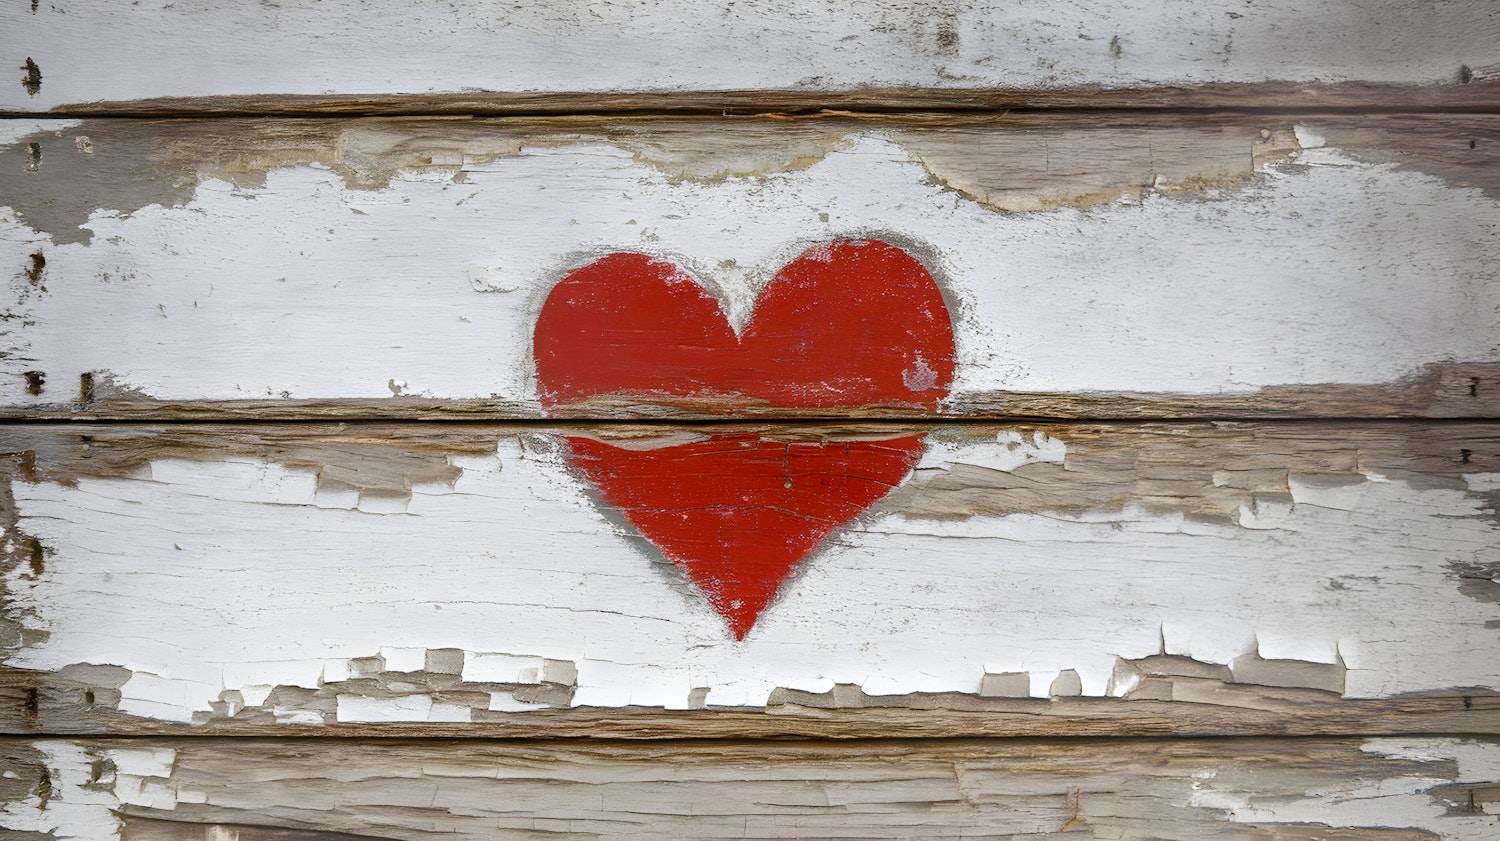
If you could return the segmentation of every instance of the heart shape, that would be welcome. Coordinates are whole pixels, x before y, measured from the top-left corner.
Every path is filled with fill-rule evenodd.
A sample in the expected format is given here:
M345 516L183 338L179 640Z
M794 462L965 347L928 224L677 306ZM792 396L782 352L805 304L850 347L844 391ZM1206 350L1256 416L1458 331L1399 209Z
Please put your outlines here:
M567 274L551 291L538 318L533 338L540 398L548 412L565 415L602 400L691 400L723 410L750 404L782 408L934 409L953 381L954 351L951 319L940 289L923 265L897 246L874 240L841 240L812 248L784 267L763 289L744 334L736 337L714 296L672 263L635 253L613 253ZM923 435L904 435L883 440L791 441L735 432L653 449L615 446L588 437L568 436L570 462L597 487L602 497L685 574L741 640L800 560L833 532L900 484L920 456Z

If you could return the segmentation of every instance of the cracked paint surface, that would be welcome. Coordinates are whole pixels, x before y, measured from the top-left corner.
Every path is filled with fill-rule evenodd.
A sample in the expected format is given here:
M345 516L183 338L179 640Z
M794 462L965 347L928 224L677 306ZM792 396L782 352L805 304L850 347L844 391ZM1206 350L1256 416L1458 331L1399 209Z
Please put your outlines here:
M488 452L443 457L456 473L371 495L261 457L143 460L118 477L75 475L65 483L44 478L67 462L67 448L37 447L36 479L11 482L19 517L12 535L28 535L44 548L40 568L19 562L5 578L16 620L33 641L7 659L12 666L53 672L82 662L122 666L118 708L130 714L184 721L214 713L217 704L263 702L270 687L337 688L330 662L359 660L376 651L501 653L571 664L577 675L545 703L591 706L763 706L778 688L821 692L849 683L872 695L982 691L986 675L1026 674L1027 695L1127 693L1150 685L1119 671L1119 661L1167 654L1225 665L1253 682L1258 659L1310 664L1293 682L1357 698L1500 684L1493 662L1495 604L1461 594L1455 564L1478 563L1496 549L1486 488L1495 486L1493 443L1476 439L1426 446L1414 439L1348 432L1319 446L1302 431L1231 424L1215 439L1167 424L1159 449L1129 449L1129 430L1102 439L1088 426L937 437L915 479L811 556L742 644L725 639L718 618L650 546L630 537L571 472L552 436L499 437ZM348 716L421 719L463 713L423 689L427 702L344 702ZM482 688L484 706L539 699L513 677L514 687ZM1442 453L1462 442L1479 454L1467 464ZM96 439L86 448L109 467L109 442ZM326 443L312 451L359 458Z

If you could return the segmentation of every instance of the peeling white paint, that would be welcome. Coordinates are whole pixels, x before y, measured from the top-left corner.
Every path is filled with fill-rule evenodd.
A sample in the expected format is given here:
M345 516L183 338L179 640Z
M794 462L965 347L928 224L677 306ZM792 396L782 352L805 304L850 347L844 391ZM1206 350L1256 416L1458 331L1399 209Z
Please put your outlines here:
M435 703L432 698L424 695L414 695L395 698L371 698L352 695L339 695L337 701L337 720L341 722L395 722L410 721L465 722L470 720L470 708L455 705Z
M916 466L916 470L949 470L953 464L965 464L1009 473L1024 465L1038 463L1064 463L1067 450L1066 443L1037 429L1028 435L1014 430L1000 430L993 445L983 445L972 442L949 441L938 438L929 438L922 457Z
M97 841L118 838L119 822L114 811L121 802L107 786L114 779L92 780L91 767L94 760L101 758L96 752L69 741L36 741L35 746L44 755L54 793L44 805L36 792L25 798L0 803L0 827L17 832L51 833L59 841Z
M80 120L17 117L0 120L0 145L15 143L31 135L43 132L51 132L59 134L82 124Z
M465 169L462 184L441 173L408 173L378 192L353 190L321 166L274 169L260 189L204 180L189 205L91 217L92 243L46 246L46 294L17 283L14 310L35 323L1 338L11 355L0 367L0 403L32 406L74 399L83 371L161 399L388 398L398 380L403 394L536 403L529 339L540 302L560 274L606 251L641 250L677 262L722 296L731 322L747 320L760 284L809 245L845 236L885 236L914 249L945 282L955 311L959 360L954 397L997 390L1058 392L1133 391L1208 394L1293 384L1391 382L1432 362L1500 359L1494 316L1500 297L1490 268L1500 262L1500 206L1476 190L1449 187L1431 176L1356 161L1329 147L1269 167L1242 189L1191 196L1156 194L1093 209L1001 215L937 185L909 151L872 129L803 170L707 183L674 179L605 142L536 149ZM25 266L43 236L0 212L0 265ZM513 294L476 293L470 273L476 264ZM26 393L23 370L45 370L49 384L40 396ZM392 500L364 499L359 505L379 513L398 507Z
M386 672L419 671L433 649L461 650L463 680L577 685L574 705L687 707L694 689L709 687L715 704L760 706L777 686L826 692L837 683L859 684L870 695L977 690L984 673L1028 672L1033 696L1046 697L1060 672L1075 671L1084 695L1105 695L1117 661L1164 652L1222 664L1244 655L1347 665L1346 694L1364 698L1458 686L1500 686L1500 663L1474 653L1494 650L1496 606L1460 595L1446 565L1494 552L1494 530L1480 515L1483 501L1456 490L1414 487L1401 480L1366 482L1346 507L1287 502L1272 522L1252 530L1139 510L927 520L892 514L865 517L808 560L744 644L730 641L719 618L640 542L607 519L554 452L504 438L495 457L455 458L464 470L454 483L412 493L403 515L323 508L306 472L246 461L153 463L149 479L80 479L77 487L15 483L22 528L52 550L41 577L13 573L6 586L31 608L46 639L12 657L11 665L48 670L83 662L120 665L135 672L122 689L127 713L184 721L233 690L248 707L265 703L273 685L313 686L358 677L353 660L378 652ZM416 687L400 701L339 700L339 720L436 720L469 714L467 708L442 709ZM982 462L1009 451L1000 442L976 444L977 458L957 451L953 462ZM491 709L516 709L534 702L496 692ZM430 559L414 575L412 558Z
M1427 792L1436 786L1467 782L1490 784L1500 775L1500 752L1494 743L1434 738L1430 739L1377 739L1368 741L1362 750L1383 756L1435 763L1430 776L1411 775L1393 776L1375 781L1352 781L1347 785L1309 793L1302 799L1262 798L1250 790L1226 791L1215 787L1216 781L1204 782L1193 795L1191 804L1225 810L1234 822L1260 824L1309 824L1341 827L1426 829L1449 841L1491 841L1497 833L1497 820L1493 813L1458 814ZM1456 761L1460 771L1455 781L1445 765Z
M1313 505L1340 510L1354 510L1359 507L1367 485L1364 481L1349 481L1347 477L1336 483L1319 482L1316 478L1292 474L1289 478L1289 490L1294 504L1303 505Z

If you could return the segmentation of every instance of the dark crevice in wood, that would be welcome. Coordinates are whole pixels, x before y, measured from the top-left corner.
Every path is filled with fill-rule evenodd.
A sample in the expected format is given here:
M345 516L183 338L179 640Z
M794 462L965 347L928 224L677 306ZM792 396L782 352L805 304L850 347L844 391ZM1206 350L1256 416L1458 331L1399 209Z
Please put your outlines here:
M1500 423L1500 418L1489 416L1463 416L1430 418L1414 416L1234 415L1146 415L1121 418L1107 415L989 415L951 416L914 414L907 416L821 415L768 415L711 417L515 417L495 416L438 417L399 414L265 414L257 416L198 414L163 417L146 416L118 417L88 413L70 414L0 414L0 428L48 425L108 426L118 429L204 425L252 427L262 425L324 427L331 425L375 425L407 423L448 427L493 427L522 430L533 427L681 427L696 428L773 426L791 428L810 428L837 425L912 427L1025 426L1070 426L1082 424L1104 424L1115 426L1249 424L1286 426L1336 424L1376 424L1393 426L1487 424Z
M1221 743L1248 745L1260 743L1414 738L1410 731L1373 729L1359 732L1316 733L1230 733L1082 735L984 735L916 736L867 735L846 736L770 735L694 736L690 735L598 736L582 732L563 735L509 737L491 730L475 735L451 729L429 735L414 733L412 725L390 735L381 735L376 727L357 732L341 729L318 732L286 727L270 733L206 733L183 730L136 733L106 732L54 732L0 733L0 750L11 744L29 744L43 740L98 743L136 743L169 742L195 745L296 744L322 743L397 749L406 744L414 747L458 741L465 745L510 748L650 749L664 751L676 749L772 746L791 748L826 745L833 752L855 744L870 751L888 745L897 756L902 748L993 744L1013 749L1033 745L1108 746L1113 747L1170 743L1199 744ZM1488 742L1498 741L1496 732L1457 730L1421 734L1425 737ZM682 733L691 727L677 727Z
M505 714L494 720L456 723L424 722L288 724L220 719L191 724L136 717L106 706L85 708L79 704L81 683L60 675L0 668L0 743L9 738L64 738L236 740L315 739L343 742L429 741L462 738L498 744L579 743L860 742L914 743L971 739L1019 742L1045 740L1139 742L1163 739L1263 738L1363 738L1447 735L1487 739L1500 738L1500 694L1470 688L1380 699L1343 698L1321 690L1180 678L1183 686L1211 690L1212 701L1135 698L1017 698L949 693L917 693L901 696L862 696L858 705L828 706L839 699L804 693L789 701L765 707L723 707L686 711L641 707L571 707ZM20 711L37 692L35 718Z
M1470 423L1500 416L1500 363L1431 363L1412 376L1388 383L1267 386L1250 392L1193 394L1146 392L975 392L952 396L935 408L897 404L831 408L775 406L734 396L676 397L653 395L606 395L546 409L527 399L405 397L326 399L160 400L133 394L90 372L80 379L80 401L0 408L0 423L61 422L211 422L230 423L326 421L365 422L395 421L472 422L508 424L551 423L703 424L758 422L813 424L847 422L960 424L969 422L1038 423L1105 420L1127 422L1343 421L1425 419ZM35 373L35 394L40 394L43 372Z
M68 104L43 112L0 111L0 118L75 117L195 117L199 118L357 116L539 117L565 115L609 116L758 115L786 118L844 117L854 113L890 115L924 112L964 114L1037 111L1231 113L1247 114L1313 111L1324 113L1500 113L1500 81L1471 81L1467 84L1423 85L1380 83L1302 83L1292 82L1214 83L1196 86L1113 89L1086 88L1031 90L893 88L829 92L781 90L684 91L585 93L489 93L342 95L261 95L157 98L140 100Z

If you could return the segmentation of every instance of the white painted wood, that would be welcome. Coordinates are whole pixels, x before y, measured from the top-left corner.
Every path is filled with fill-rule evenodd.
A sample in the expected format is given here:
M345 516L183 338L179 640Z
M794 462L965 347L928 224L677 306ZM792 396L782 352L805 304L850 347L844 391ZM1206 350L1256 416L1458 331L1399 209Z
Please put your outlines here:
M1490 4L1477 0L1419 4L1389 0L1351 4L1337 0L1143 0L1066 3L1043 0L944 0L930 4L883 0L735 3L668 2L467 4L342 0L287 0L272 4L214 0L185 3L80 4L66 0L45 0L32 12L25 1L0 7L0 29L8 63L32 59L41 73L41 89L33 96L17 80L0 87L0 110L37 111L71 103L148 98L259 94L369 94L494 91L643 91L781 89L834 91L866 87L1008 88L1123 87L1259 81L1452 83L1465 65L1482 78L1500 63L1500 25Z
M1081 450L1045 433L1000 429L991 440L936 435L916 479L810 556L744 642L732 641L721 620L652 547L597 504L591 488L566 466L549 434L500 435L493 455L450 455L457 479L362 491L327 474L252 457L158 458L126 477L12 483L19 519L8 541L31 535L46 549L39 568L22 563L4 580L18 619L37 641L11 654L8 665L47 671L84 663L125 668L120 709L132 715L175 721L207 716L212 702L261 706L284 722L323 720L286 701L266 701L273 687L333 684L371 670L417 670L433 650L461 649L464 680L504 682L488 709L557 705L688 707L704 687L709 705L762 706L778 686L820 692L851 682L872 695L979 690L985 674L1028 673L1031 695L1046 697L1071 669L1084 696L1122 695L1136 687L1117 662L1165 652L1218 664L1248 657L1335 665L1350 697L1373 697L1460 687L1500 688L1495 604L1461 590L1457 567L1493 564L1500 542L1490 514L1500 474L1438 475L1395 471L1417 445L1358 443L1332 426L1324 439L1247 437L1248 455L1219 458L1209 443L1150 458L1131 449L1129 427ZM339 699L336 721L461 720L470 712L410 687L405 700ZM1058 491L1053 502L996 489L969 492L970 514L916 486L957 476L979 488L1008 483L1041 492L1090 475L1106 492ZM564 699L527 695L527 685L577 688ZM354 447L343 476L377 461Z
M320 163L275 166L239 186L208 173L182 175L179 149L128 203L98 208L77 228L29 219L50 213L45 185L0 212L0 265L13 267L0 364L0 402L15 407L75 401L82 372L127 393L164 400L259 398L491 398L536 408L530 333L545 294L563 273L613 250L639 250L677 262L721 296L731 322L745 323L760 285L805 248L837 238L876 236L910 247L945 284L954 309L959 359L954 398L992 391L1242 393L1277 385L1391 382L1433 363L1500 361L1499 304L1500 208L1491 196L1414 170L1362 161L1326 144L1312 126L1287 133L1293 157L1250 169L1258 133L1244 136L1240 186L1117 190L1119 200L1079 209L1100 199L1081 187L1034 212L999 212L991 206L1025 206L1023 199L989 197L982 183L949 190L921 137L868 126L837 134L804 157L736 175L625 136L515 145L467 140L448 152L431 139L403 153L399 130L356 125L339 137L337 172ZM36 137L44 150L39 178L87 172L77 127L58 122ZM23 373L34 369L48 375L43 393L29 394ZM24 280L34 252L47 260L39 285ZM177 202L172 193L183 178L201 180ZM55 191L82 189L83 181L63 180ZM1015 165L1042 168L1041 155Z
M1500 819L1493 804L1479 804L1470 809L1469 804L1425 796L1428 789L1445 781L1446 775L1434 764L1427 773L1408 774L1378 786L1354 783L1279 802L1258 802L1253 791L1229 792L1210 783L1194 794L1192 804L1225 808L1236 824L1305 824L1424 828L1434 832L1441 838L1481 840L1492 836ZM1361 749L1378 756L1429 763L1451 763L1456 771L1453 779L1467 782L1500 778L1500 753L1492 743L1449 739L1370 739ZM1446 815L1471 813L1473 817L1451 822L1443 820Z

